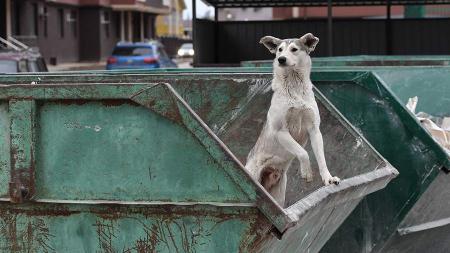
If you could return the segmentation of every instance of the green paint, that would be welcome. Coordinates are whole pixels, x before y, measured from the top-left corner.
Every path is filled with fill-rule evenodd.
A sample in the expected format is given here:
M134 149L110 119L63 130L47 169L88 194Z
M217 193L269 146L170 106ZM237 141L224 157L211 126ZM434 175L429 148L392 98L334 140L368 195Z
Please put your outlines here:
M416 110L416 112L425 112L431 115L439 117L450 117L450 100L449 96L450 92L450 68L434 68L430 69L419 69L383 70L375 70L377 74L397 97L401 100L405 105L410 97L418 96L419 100Z
M35 163L34 159L35 155L35 138L34 134L35 126L35 102L29 99L21 100L13 99L9 101L10 129L11 177L10 181L12 184L10 190L10 195L14 202L21 202L25 199L29 199L33 197L35 189L34 186L34 175Z
M239 252L239 241L243 238L254 238L249 234L252 224L258 216L249 209L230 208L227 212L206 208L194 208L190 210L193 214L184 214L176 209L169 213L156 213L149 216L143 208L134 213L124 213L119 209L111 213L99 208L77 212L70 214L49 216L36 214L30 215L25 211L30 210L25 207L24 211L10 212L6 209L0 209L0 228L11 229L10 232L1 230L0 239L0 252L75 252L165 252L169 253L202 252ZM66 209L80 209L76 206L67 206ZM202 212L206 215L197 215ZM248 252L246 249L241 252Z
M8 191L10 179L10 172L11 168L10 159L10 120L8 110L8 104L0 101L0 197L4 198L8 197Z
M228 179L220 165L212 159L204 148L186 129L142 107L126 103L115 106L106 106L99 102L89 102L83 105L52 103L44 103L39 110L39 122L40 128L38 150L40 158L37 165L37 198L78 200L97 199L131 201L170 201L243 202L248 201L248 197Z
M404 16L406 18L425 18L426 14L426 6L422 5L407 5L406 7L405 5Z

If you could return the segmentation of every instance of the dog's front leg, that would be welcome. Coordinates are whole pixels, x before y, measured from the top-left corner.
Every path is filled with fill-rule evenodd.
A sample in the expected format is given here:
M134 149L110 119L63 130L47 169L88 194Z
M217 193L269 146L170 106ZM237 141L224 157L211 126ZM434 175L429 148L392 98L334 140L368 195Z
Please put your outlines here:
M321 176L322 180L325 185L334 184L339 184L340 180L338 177L333 177L330 173L327 167L324 152L322 135L318 126L313 126L308 130L311 142L311 145L319 167L319 172Z
M301 175L304 176L307 182L311 182L313 180L313 176L311 170L309 156L306 150L298 143L295 140L290 134L287 130L281 130L277 132L277 139L281 146L287 150L287 151L296 156L300 163L302 174L306 172L306 175Z

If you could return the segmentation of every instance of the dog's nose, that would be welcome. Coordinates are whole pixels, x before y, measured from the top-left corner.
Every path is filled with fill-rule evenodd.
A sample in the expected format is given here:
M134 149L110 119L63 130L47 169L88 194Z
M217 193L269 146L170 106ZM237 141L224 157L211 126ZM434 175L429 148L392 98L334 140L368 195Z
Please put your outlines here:
M282 64L286 63L286 57L282 56L283 57L279 57L278 60L279 64Z

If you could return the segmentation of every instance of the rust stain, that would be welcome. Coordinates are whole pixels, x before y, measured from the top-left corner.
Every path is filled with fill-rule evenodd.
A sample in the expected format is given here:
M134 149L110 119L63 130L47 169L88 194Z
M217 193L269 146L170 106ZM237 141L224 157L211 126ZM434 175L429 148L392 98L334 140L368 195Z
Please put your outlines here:
M103 99L105 100L100 100L101 104L107 107L112 107L126 105L138 106L140 105L130 100L126 99Z
M47 103L66 105L82 105L90 103L100 103L105 106L107 107L111 107L125 105L138 106L140 105L128 99L100 99L102 100L94 99L62 99L60 100L54 100Z
M17 205L9 204L3 204L2 210L1 208L0 211L0 216L7 214L12 214L16 215L21 214L32 217L33 216L69 216L73 214L77 214L82 212L80 211L73 211L68 209L64 207L58 206L57 208L49 209L45 206L48 204L40 203L33 203L32 209L22 209L17 207ZM43 208L40 207L42 204Z
M17 229L16 222L16 216L3 216L2 214L2 221L3 221L0 226L0 232L4 238L7 238L7 242L9 242L10 243L8 248L11 252L18 251L19 247L16 236L17 232L16 227Z
M116 238L114 225L112 221L107 222L109 223L98 221L100 220L96 220L96 223L92 226L95 226L98 237L99 245L99 249L100 249L105 253L115 253L115 251L112 244L113 240L113 238Z
M55 252L54 248L48 243L50 238L55 236L50 234L48 226L45 223L43 219L38 218L30 220L20 230L17 223L18 215L14 213L2 212L0 214L0 235L6 240L4 240L7 244L0 248L4 252Z
M90 100L80 99L64 99L62 100L52 101L53 104L71 105L83 105L89 102L91 102Z
M261 252L263 249L265 244L269 242L275 238L270 232L272 227L271 223L267 219L265 216L260 213L256 219L252 223L250 228L242 239L240 243L239 252Z
M17 169L11 171L11 180L9 184L9 193L11 200L11 202L16 203L22 203L27 200L29 200L34 193L34 166L30 169Z
M22 150L18 150L15 145L11 144L10 154L11 164L12 171L11 172L9 186L9 195L12 203L21 203L34 197L35 189L35 170L34 151L33 146L31 146L30 153L30 161L31 163L29 168L16 168L19 158L24 151Z
M150 206L128 207L117 204L102 204L101 208L95 207L89 208L89 212L98 216L104 219L115 220L122 218L126 218L134 214L140 214L147 218L152 218L156 216L163 217L166 219L176 219L181 217L192 216L197 217L208 216L225 220L238 218L247 219L254 218L257 212L256 210L250 209L240 210L233 213L224 213L222 207L211 207L206 210L198 209L194 207L183 207L172 205L163 205L148 207ZM195 200L189 200L188 198L187 202L192 202Z

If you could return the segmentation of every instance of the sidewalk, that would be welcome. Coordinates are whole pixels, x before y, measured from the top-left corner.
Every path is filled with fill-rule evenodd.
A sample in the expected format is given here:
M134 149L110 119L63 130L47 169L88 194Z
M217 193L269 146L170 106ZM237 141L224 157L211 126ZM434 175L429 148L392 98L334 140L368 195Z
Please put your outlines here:
M51 72L67 71L86 70L104 70L106 66L106 61L101 61L103 62L82 62L64 63L56 65L50 65L50 64L47 66L50 73Z

